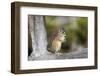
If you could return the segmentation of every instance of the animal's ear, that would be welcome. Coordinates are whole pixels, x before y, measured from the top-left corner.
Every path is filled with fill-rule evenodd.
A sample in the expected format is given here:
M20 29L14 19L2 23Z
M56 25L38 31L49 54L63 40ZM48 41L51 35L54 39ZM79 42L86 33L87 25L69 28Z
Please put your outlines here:
M63 27L61 27L60 30L61 33L64 33L65 32Z
M61 27L58 32L62 32Z
M68 32L63 26L62 30L66 33Z
M64 33L65 33L65 29L62 27L60 27L59 30L59 32Z
M62 30L65 31L65 29L66 28L62 27Z

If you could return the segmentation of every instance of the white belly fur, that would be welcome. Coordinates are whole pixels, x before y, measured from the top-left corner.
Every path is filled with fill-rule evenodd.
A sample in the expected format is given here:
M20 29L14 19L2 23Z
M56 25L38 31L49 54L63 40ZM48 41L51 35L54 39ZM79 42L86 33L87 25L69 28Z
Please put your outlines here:
M52 49L56 51L54 52L58 52L61 48L61 41L57 40L54 40L52 43Z

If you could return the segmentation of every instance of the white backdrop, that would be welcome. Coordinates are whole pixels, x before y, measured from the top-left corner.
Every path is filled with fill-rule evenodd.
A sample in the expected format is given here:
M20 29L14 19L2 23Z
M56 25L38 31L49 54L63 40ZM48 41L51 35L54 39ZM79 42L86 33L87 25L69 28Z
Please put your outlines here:
M11 14L10 16L11 10L10 3L14 1L20 1L31 2L35 2L48 3L52 3L63 4L67 4L71 5L69 4L80 5L95 6L99 6L99 10L98 15L99 13L98 18L99 16L98 20L100 20L100 0L1 0L0 3L0 76L17 76L11 73L10 74L10 69L11 65L10 67L11 57ZM57 72L50 73L46 73L30 74L24 74L24 76L56 76L54 75L59 76L85 76L83 75L92 76L99 76L100 72L99 69L100 71L100 69L99 67L98 70L89 70L73 71ZM99 32L98 41L99 45L97 46L100 46L100 22L98 22L98 34ZM100 68L100 60L100 58L98 63L99 65ZM100 51L98 51L99 55L99 59L100 57ZM23 76L23 74L21 75L17 75L19 76ZM97 49L100 50L100 48ZM92 31L91 32L92 34Z

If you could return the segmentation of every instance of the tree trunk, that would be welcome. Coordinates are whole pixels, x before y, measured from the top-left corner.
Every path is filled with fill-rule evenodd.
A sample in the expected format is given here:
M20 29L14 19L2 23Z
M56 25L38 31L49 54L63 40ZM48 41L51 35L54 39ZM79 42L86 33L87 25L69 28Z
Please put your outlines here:
M30 56L29 55L29 60L33 60L35 58L45 54L47 51L47 36L46 31L44 25L44 21L43 16L34 16L30 15L28 16L29 24L29 32L31 36L32 41L31 39L32 43L32 52Z

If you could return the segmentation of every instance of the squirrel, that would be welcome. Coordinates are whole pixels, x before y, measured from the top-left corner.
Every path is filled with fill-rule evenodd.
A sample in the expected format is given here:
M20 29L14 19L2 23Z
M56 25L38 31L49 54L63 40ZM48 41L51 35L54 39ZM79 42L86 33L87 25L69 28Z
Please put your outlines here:
M49 51L56 54L59 54L61 49L62 44L65 40L66 32L65 34L64 28L60 28L56 31L57 32L50 37L50 42L48 46L49 47L48 50Z

